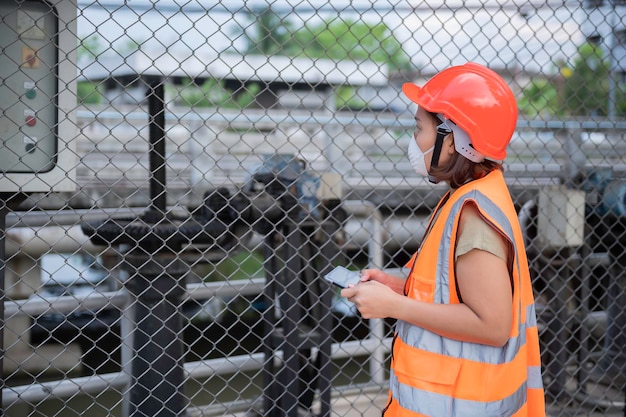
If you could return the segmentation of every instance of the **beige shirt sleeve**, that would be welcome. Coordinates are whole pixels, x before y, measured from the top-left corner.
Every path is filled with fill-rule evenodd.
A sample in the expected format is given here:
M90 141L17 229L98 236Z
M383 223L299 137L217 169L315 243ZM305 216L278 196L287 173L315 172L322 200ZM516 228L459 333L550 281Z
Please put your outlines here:
M460 256L474 249L483 250L493 254L508 263L508 245L506 239L492 226L488 223L480 216L476 207L471 204L467 204L463 209L460 222L457 239L457 244L455 254L455 261Z

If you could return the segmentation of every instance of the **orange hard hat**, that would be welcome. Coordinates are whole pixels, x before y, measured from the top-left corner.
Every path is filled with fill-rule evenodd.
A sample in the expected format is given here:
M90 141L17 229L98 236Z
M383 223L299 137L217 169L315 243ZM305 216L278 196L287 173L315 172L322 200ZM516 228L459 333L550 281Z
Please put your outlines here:
M471 62L463 65L450 67L436 74L421 87L411 83L405 83L402 88L405 95L411 100L429 112L443 115L445 119L449 119L469 135L471 145L488 159L499 161L506 159L506 148L516 128L518 111L514 94L505 81L494 71L484 66Z

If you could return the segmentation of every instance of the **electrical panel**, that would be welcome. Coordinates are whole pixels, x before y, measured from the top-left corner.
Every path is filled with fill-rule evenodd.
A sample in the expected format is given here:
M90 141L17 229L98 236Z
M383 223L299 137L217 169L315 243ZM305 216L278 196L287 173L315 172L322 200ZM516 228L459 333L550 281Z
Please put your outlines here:
M544 249L550 249L554 250L580 247L584 241L585 211L585 191L570 189L564 186L548 186L540 189L538 199L538 245Z
M2 52L0 58L0 192L32 192L69 191L75 188L75 142L77 131L74 114L76 107L76 52L78 41L76 35L76 24L77 8L75 0L3 0L0 4L0 44Z

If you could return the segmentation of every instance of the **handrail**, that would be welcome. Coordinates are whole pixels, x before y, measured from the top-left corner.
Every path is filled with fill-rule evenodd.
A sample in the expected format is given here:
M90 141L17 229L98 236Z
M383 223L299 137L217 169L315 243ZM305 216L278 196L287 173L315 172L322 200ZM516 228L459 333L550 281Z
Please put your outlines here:
M251 110L244 114L238 110L221 109L217 112L207 109L206 113L198 111L193 112L173 106L166 116L167 120L236 123L274 123L278 120L282 123L288 122L300 125L327 125L331 124L348 125L413 128L415 122L412 114L408 112L404 115L399 115L395 113L386 113L338 112L332 115L318 114L312 119L310 111L289 111L289 117L285 117L286 110L269 110L265 109L257 111ZM573 118L549 120L520 118L517 122L517 129L533 129L556 130L564 129L585 130L626 130L626 121L618 119L585 117L577 119ZM147 118L147 110L137 110L135 106L127 111L121 111L116 108L107 107L90 109L84 108L77 110L77 120L107 119L137 121L145 122ZM280 115L273 118L273 114Z
M124 389L128 384L130 380L127 374L120 372L114 373L100 374L49 382L3 388L2 403L3 407L20 403L36 403L44 400L69 398L76 395L77 391L86 394L98 394L107 389ZM236 372L259 370L264 362L264 354L258 354L242 355L185 363L184 368L187 378L199 378L217 375L230 374ZM389 346L391 342L390 337L380 341L364 340L334 343L331 349L331 359L353 358L357 356L368 356L374 348L369 346L374 344L378 345ZM282 357L282 352L278 351L277 357Z
M124 290L108 292L96 292L82 296L65 296L44 298L36 294L25 300L5 300L5 317L11 317L23 315L35 316L47 313L52 310L58 313L66 313L89 309L96 310L114 308L123 308L127 300L127 296ZM254 295L261 291L265 283L265 278L255 278L248 280L236 280L187 285L187 299L207 299L215 296Z

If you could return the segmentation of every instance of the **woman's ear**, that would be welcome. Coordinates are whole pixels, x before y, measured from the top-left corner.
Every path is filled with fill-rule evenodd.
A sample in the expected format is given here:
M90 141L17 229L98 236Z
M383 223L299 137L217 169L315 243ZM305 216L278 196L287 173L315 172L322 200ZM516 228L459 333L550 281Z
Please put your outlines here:
M449 155L453 155L456 151L454 141L454 135L455 134L451 133L444 138L444 148Z

